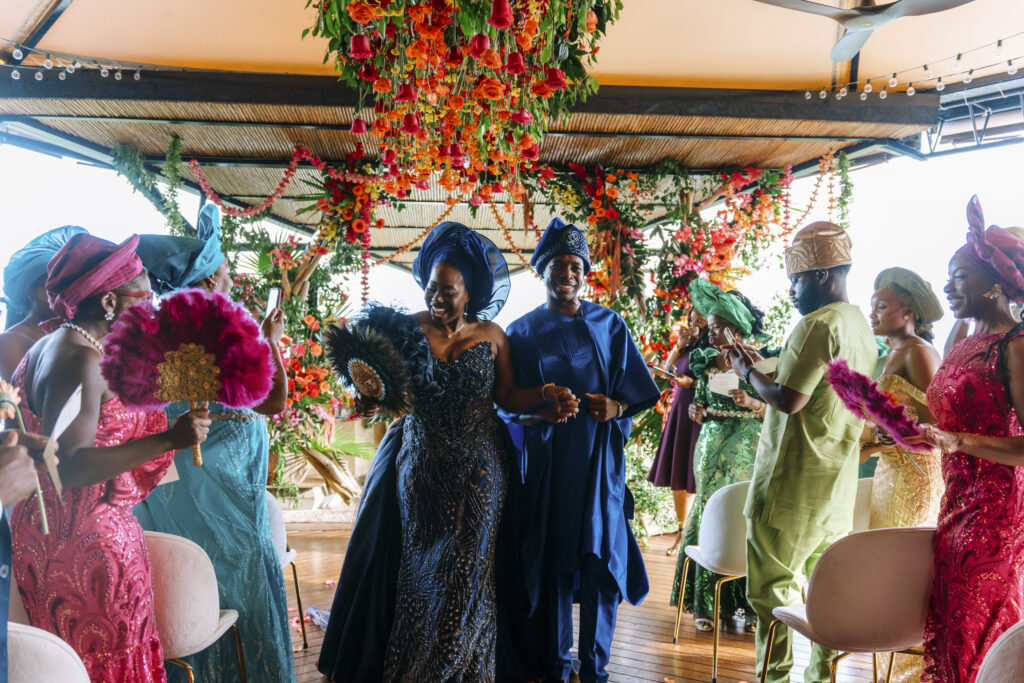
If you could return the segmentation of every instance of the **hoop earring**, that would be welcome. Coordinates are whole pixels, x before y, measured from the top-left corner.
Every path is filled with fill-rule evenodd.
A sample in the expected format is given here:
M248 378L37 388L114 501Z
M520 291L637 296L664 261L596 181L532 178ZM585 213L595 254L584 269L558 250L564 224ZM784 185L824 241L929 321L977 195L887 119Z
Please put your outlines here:
M114 320L115 318L115 313L111 310L107 310L105 314L104 315L104 319L109 322Z
M1003 293L1000 283L996 283L989 292L987 292L982 296L990 300L994 299L998 299Z

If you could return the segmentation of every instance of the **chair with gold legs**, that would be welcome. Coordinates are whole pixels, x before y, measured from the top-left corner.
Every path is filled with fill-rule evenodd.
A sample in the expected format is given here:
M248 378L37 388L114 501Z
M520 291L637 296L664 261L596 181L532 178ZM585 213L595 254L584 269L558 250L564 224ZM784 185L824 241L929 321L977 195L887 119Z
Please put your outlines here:
M297 570L294 560L298 552L288 546L286 527L280 505L276 498L269 491L265 491L265 495L268 513L268 519L272 538L282 570L287 571L286 567L290 566L295 589L298 612L303 644L302 648L307 650L308 644L305 623L305 617L297 574Z
M715 584L713 607L713 644L712 683L717 680L721 588L724 584L746 576L746 522L743 511L750 482L738 482L724 487L712 494L707 503L701 521L697 546L687 546L684 550L686 557L683 564L673 639L673 643L677 642L683 607L687 576L692 562L721 576Z
M202 548L189 539L169 534L146 531L145 538L150 557L157 628L166 661L185 669L190 683L195 680L192 668L183 658L200 652L216 643L229 629L233 630L242 683L247 683L242 643L237 624L238 614L237 610L221 610L216 574L210 559Z
M851 654L885 652L918 655L922 652L910 650L923 642L925 619L932 586L934 527L888 528L853 533L835 542L822 555L809 582L806 604L774 608L761 675L762 683L766 682L775 631L779 625L788 626L818 645L841 652L831 661L830 680L835 683L839 663Z
M1024 681L1024 620L1011 627L1002 633L986 654L978 671L975 683L1003 683L1007 681Z

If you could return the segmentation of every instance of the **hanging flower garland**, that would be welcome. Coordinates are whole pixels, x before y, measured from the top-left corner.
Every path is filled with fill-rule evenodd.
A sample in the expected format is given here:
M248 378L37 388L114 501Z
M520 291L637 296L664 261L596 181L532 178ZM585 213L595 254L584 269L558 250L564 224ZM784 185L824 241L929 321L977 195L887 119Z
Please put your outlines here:
M618 16L621 0L420 0L307 0L318 11L315 24L304 32L327 39L326 61L332 59L341 79L373 101L372 109L359 112L351 127L352 134L376 136L382 149L381 161L388 167L383 189L401 199L414 187L425 187L435 172L443 188L472 198L478 206L493 192L507 191L518 199L523 193L519 173L533 167L548 120L568 115L570 106L596 91L596 81L586 73L585 62L592 63L599 39Z

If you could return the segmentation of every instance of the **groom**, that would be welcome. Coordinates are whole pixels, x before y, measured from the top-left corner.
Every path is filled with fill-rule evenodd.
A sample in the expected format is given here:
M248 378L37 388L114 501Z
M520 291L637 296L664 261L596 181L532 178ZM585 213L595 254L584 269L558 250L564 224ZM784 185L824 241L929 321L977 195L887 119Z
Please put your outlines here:
M577 668L581 681L607 681L606 672L618 604L623 597L637 605L649 590L643 561L629 525L634 503L626 485L624 448L634 415L654 405L660 394L622 318L609 309L578 297L591 263L583 232L555 217L542 237L530 262L545 281L548 302L513 322L507 329L519 387L553 383L570 388L576 396L586 397L585 410L565 424L542 423L527 415L512 418L524 426L525 509L529 511L523 547L527 590L532 611L545 621L552 638L545 666L550 677L564 682ZM574 662L569 652L573 642L572 605L575 597L580 604L579 662Z

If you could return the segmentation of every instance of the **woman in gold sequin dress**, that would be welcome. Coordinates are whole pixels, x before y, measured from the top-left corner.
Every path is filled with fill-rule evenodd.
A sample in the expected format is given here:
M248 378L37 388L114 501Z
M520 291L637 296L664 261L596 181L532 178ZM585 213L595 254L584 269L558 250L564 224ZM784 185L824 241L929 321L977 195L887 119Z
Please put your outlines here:
M888 268L876 278L869 319L874 333L885 338L892 348L878 381L880 387L906 406L909 414L920 422L932 423L924 393L942 360L932 344L931 324L942 317L943 311L930 285L916 274L903 268ZM878 454L879 460L873 479L870 520L870 528L927 526L935 524L944 487L938 450L913 454L913 459L924 472L924 476L886 434L878 432L875 443L864 445L863 455ZM896 655L892 681L904 682L919 681L921 676L921 657Z

